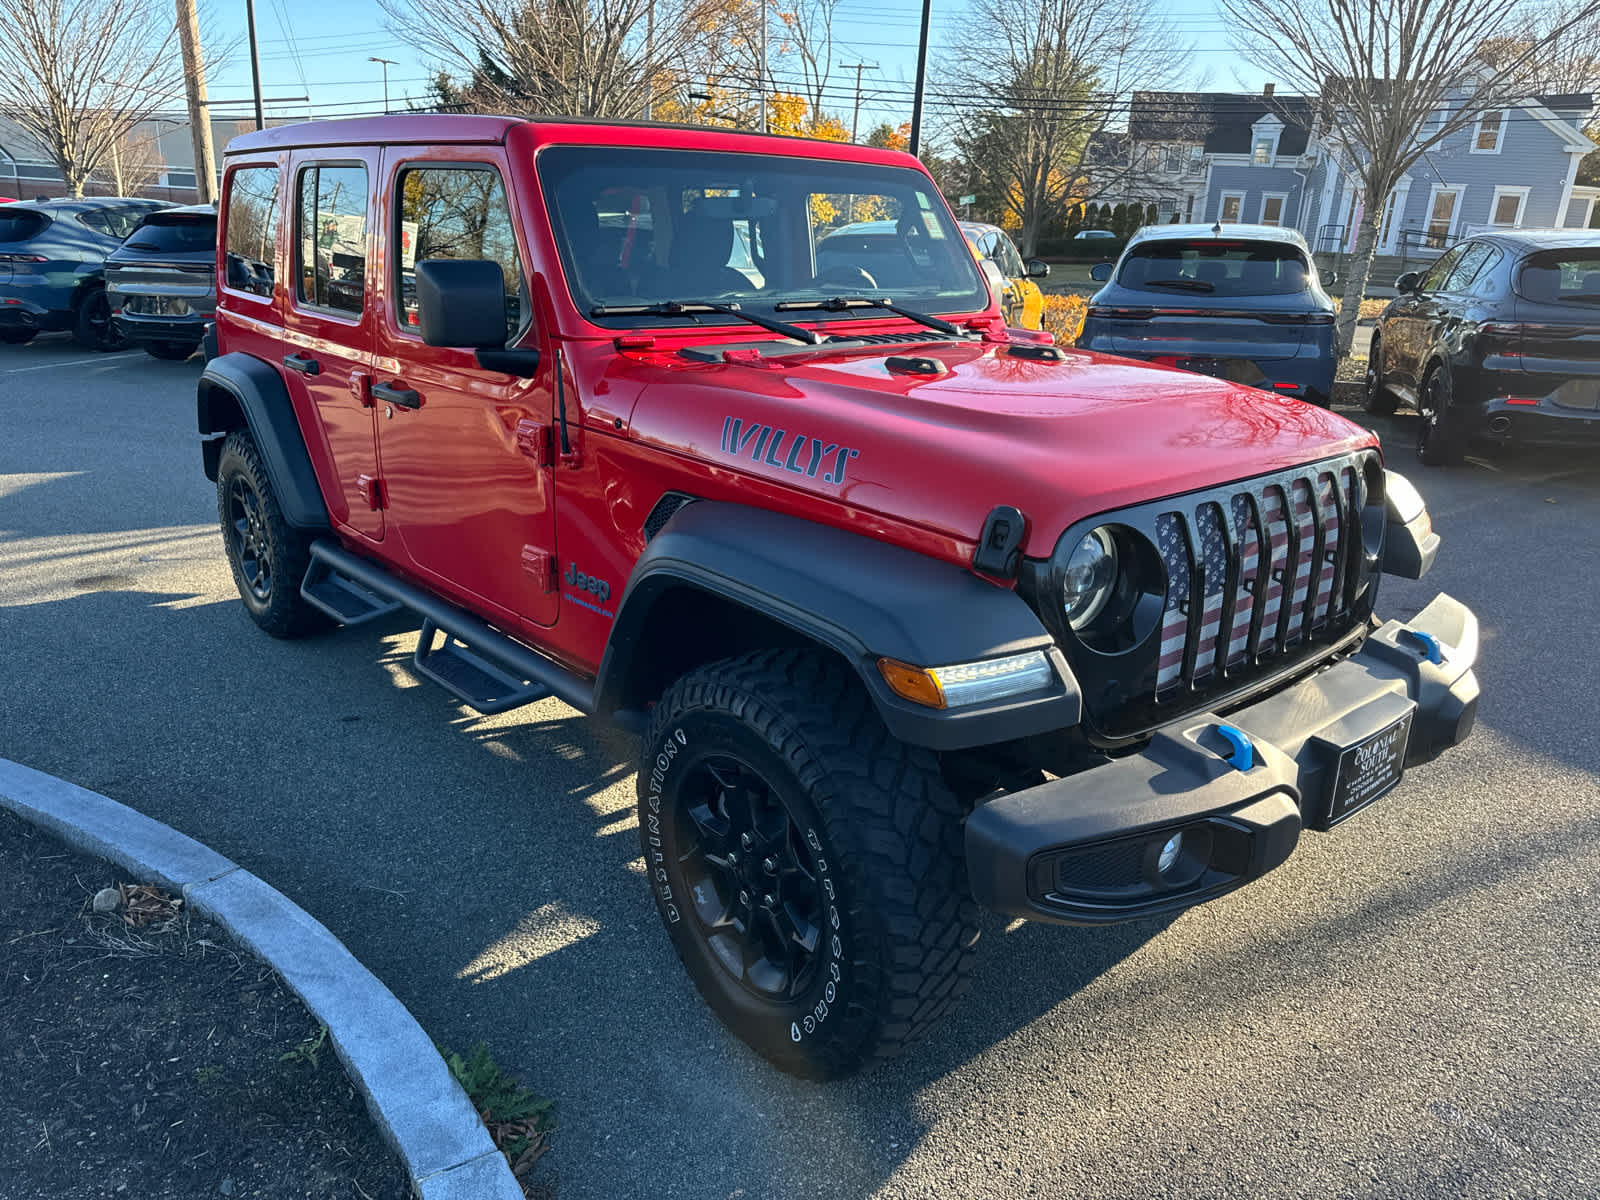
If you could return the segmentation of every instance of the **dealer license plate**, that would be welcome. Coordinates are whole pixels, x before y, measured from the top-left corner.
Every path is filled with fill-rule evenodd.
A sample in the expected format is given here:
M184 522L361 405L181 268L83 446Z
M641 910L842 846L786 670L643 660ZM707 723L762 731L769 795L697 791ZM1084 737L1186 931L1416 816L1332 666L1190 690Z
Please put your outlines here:
M1398 784L1403 774L1407 747L1415 710L1410 712L1381 731L1346 749L1340 754L1330 801L1328 825L1335 824L1381 797Z

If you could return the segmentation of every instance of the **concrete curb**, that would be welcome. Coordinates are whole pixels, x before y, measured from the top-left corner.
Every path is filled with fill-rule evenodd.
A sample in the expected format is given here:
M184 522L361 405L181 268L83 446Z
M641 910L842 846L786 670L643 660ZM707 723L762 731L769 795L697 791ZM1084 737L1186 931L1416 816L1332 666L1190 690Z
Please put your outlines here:
M466 1096L411 1013L327 929L269 885L198 842L109 798L0 758L0 805L61 838L76 849L107 859L142 879L182 892L190 904L273 967L328 1031L339 1057L373 1117L402 1159L420 1200L520 1200L524 1194Z

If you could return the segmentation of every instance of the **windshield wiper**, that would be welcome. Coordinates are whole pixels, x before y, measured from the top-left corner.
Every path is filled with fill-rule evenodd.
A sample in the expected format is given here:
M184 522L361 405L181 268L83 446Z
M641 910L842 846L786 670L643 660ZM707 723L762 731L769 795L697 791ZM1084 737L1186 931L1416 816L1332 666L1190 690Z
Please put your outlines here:
M1144 286L1151 287L1165 287L1176 288L1200 292L1214 292L1214 285L1210 282L1202 280L1179 278L1144 280Z
M830 312L845 312L852 308L874 308L888 311L952 336L961 337L972 336L955 325L941 319L902 307L886 300L867 297L835 297L822 301L783 301L772 306L778 311L820 310Z
M669 317L686 316L693 317L700 312L711 312L733 316L768 330L810 345L820 344L824 339L814 331L784 322L745 311L737 305L708 301L662 301L657 303L629 305L596 305L590 309L590 316L597 317L639 315L665 316Z

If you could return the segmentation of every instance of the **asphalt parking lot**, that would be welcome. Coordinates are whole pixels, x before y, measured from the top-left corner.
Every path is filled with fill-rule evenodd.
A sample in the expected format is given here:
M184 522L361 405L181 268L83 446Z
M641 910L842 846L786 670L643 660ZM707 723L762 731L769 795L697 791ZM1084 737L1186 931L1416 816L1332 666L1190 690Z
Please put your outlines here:
M1089 931L987 921L974 991L932 1042L868 1076L825 1087L781 1077L723 1032L699 1001L658 926L636 857L632 739L552 701L489 719L473 715L407 671L414 634L364 628L291 644L261 636L241 611L215 529L215 493L202 475L194 430L194 382L201 368L129 354L93 357L55 337L0 354L0 755L115 797L203 841L273 884L327 925L405 1002L436 1041L460 1048L479 1040L559 1107L555 1148L541 1169L562 1197L1237 1197L1592 1197L1600 1192L1600 757L1595 663L1600 660L1600 465L1589 458L1527 454L1439 472L1411 462L1412 416L1379 422L1392 464L1412 474L1445 540L1437 568L1421 583L1385 579L1381 608L1404 617L1444 589L1474 607L1484 626L1477 734L1332 835L1308 835L1287 865L1248 889L1171 921Z

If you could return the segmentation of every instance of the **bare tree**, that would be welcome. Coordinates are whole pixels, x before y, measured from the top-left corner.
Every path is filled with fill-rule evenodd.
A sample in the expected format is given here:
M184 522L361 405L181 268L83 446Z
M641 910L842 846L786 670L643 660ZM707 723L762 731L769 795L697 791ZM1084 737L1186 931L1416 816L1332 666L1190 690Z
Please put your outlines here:
M1516 34L1509 37L1489 40L1479 47L1479 54L1491 66L1502 67L1537 44L1530 56L1527 72L1530 83L1542 93L1555 95L1600 93L1600 20L1569 19L1568 4L1559 4L1533 14Z
M971 25L986 31L955 49L954 90L979 101L961 106L953 138L987 182L991 198L1019 225L1023 254L1032 254L1045 221L1064 212L1068 197L1079 195L1090 168L1091 147L1103 143L1103 135L1124 123L1132 86L1159 87L1185 64L1172 27L1161 18L1157 0L1045 0L1022 5L1011 0L974 0Z
M154 131L143 126L129 131L114 143L107 164L107 178L116 196L132 196L154 183L166 165L161 151L159 137Z
M445 100L473 109L617 118L634 118L677 72L679 63L715 34L718 12L728 7L727 0L379 0L393 30L460 83L436 88Z
M1341 354L1349 351L1387 200L1400 178L1432 147L1472 126L1484 112L1516 105L1537 82L1539 56L1563 37L1600 17L1600 0L1572 0L1549 25L1530 33L1517 0L1219 0L1241 53L1292 91L1321 95L1320 138L1361 188L1363 208L1337 328ZM1495 65L1480 55L1481 46L1503 40L1521 40Z
M834 67L834 16L840 0L790 0L789 5L778 13L784 32L783 44L779 49L780 56L792 61L798 69L802 86L800 93L806 100L814 120L825 111L826 92Z
M91 173L108 165L115 148L138 124L182 96L182 71L174 12L169 0L0 0L0 110L48 153L61 172L69 195L80 196Z

